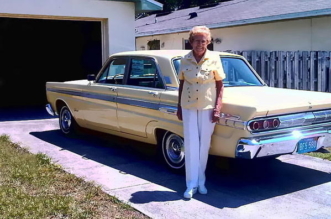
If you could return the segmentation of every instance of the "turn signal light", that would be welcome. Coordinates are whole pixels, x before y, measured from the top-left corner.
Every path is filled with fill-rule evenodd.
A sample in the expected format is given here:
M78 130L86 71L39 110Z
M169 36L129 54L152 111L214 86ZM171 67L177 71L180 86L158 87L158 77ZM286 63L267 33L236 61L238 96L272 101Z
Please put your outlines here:
M274 118L272 119L258 120L250 122L249 125L250 129L253 131L261 131L265 130L278 128L280 124L280 122L278 118Z

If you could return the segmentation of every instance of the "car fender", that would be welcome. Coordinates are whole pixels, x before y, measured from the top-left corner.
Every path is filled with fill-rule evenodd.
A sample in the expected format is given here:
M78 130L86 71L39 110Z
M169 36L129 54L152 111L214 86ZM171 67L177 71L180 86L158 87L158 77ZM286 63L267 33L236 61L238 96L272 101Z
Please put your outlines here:
M157 121L153 120L148 123L146 127L146 133L148 138L153 139L157 144L157 130L164 130L165 132L169 131L182 137L183 137L183 135L182 122L178 121L179 122L173 121ZM175 127L174 125L175 123Z

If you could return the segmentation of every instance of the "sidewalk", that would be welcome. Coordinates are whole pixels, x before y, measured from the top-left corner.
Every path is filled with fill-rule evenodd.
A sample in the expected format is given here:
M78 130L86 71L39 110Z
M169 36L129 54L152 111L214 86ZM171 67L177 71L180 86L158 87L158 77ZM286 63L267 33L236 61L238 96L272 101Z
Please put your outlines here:
M154 159L153 149L135 142L110 136L100 138L95 134L81 136L77 138L66 138L58 131L58 119L47 119L43 120L35 120L0 122L0 134L7 134L14 142L18 142L27 147L33 153L44 152L67 171L101 186L105 192L117 197L152 218L254 218L331 218L331 162L303 155L282 156L277 160L266 163L254 162L231 166L233 163L223 163L213 159L209 164L207 172L207 181L208 195L196 194L192 200L188 201L182 198L185 187L185 176L172 173Z

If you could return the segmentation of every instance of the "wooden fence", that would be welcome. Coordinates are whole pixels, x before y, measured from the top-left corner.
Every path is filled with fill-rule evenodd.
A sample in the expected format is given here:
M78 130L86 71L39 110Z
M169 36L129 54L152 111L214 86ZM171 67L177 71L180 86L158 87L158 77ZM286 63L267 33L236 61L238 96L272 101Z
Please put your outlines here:
M296 89L327 92L331 92L331 59L330 61L331 51L271 51L273 52L265 51L235 51L231 53L239 54L245 57L266 83L270 86L275 87Z

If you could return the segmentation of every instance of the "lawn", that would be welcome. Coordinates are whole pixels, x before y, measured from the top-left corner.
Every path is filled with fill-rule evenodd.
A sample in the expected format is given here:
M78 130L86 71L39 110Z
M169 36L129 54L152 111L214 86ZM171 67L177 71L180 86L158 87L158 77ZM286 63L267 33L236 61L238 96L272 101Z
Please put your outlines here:
M321 150L324 152L316 152L306 153L306 155L307 155L320 158L323 159L331 161L331 147L329 147Z
M43 154L32 154L17 144L11 142L8 136L2 135L0 138L0 218L99 218L149 218L128 205L109 195L102 191L101 188L80 178L66 172L59 166L51 162L50 158Z

